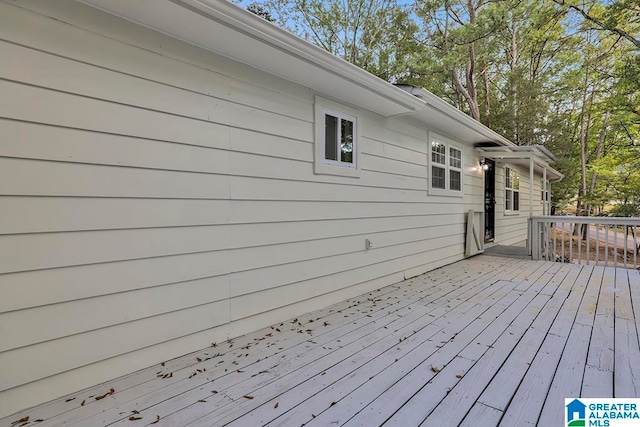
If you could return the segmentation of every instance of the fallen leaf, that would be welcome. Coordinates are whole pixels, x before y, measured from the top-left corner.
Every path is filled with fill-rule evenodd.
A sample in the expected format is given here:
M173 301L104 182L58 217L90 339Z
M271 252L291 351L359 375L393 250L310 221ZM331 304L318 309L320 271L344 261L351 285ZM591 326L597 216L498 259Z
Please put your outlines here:
M440 369L432 365L431 368L432 371L436 373L437 373L441 370Z
M276 402L274 406L274 409L277 409L279 406L279 402Z
M243 397L247 399L252 400L254 397L250 395L244 395Z
M65 402L69 402L74 400L77 398L75 397L67 399L66 398Z
M134 414L139 414L141 413L137 410L132 410L131 412Z
M240 370L235 371L238 373L244 373L244 371Z
M219 392L217 390L213 390L211 391L213 394L217 394Z
M131 421L141 420L144 417L140 417L130 416L129 419Z
M325 321L323 324L323 326L326 326L324 327L331 325L329 323Z
M86 401L86 399L81 402L81 406L84 406Z
M203 361L202 360L201 358L197 357L196 356L196 360L199 362Z
M206 403L206 400L202 399L201 399L197 401L201 403Z
M456 375L456 378L462 378L462 375Z
M161 365L162 366L164 367L165 366L165 362L162 362Z
M312 418L316 418L316 415L312 413Z
M336 402L331 402L330 407L334 406L335 404L336 406Z
M26 416L22 418L11 423L11 425L13 425L21 423L28 422L29 420L29 416Z
M155 424L159 422L160 421L160 417L158 414L157 417L156 421L149 423L151 424Z

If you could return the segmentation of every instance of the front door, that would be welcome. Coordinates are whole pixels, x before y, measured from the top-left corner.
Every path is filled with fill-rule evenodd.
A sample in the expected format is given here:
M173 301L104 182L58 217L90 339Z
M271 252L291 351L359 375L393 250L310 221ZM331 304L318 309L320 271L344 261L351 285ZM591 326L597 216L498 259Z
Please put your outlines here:
M485 224L484 243L494 242L495 232L495 207L496 203L495 194L495 162L486 158L486 164L484 172L484 177L485 217Z

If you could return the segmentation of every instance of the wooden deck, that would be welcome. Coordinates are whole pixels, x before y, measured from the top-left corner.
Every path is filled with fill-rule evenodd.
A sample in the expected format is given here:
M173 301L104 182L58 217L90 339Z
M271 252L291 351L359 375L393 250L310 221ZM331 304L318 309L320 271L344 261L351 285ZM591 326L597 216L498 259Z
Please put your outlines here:
M482 255L253 333L126 376L24 412L0 421L0 427L29 415L30 425L135 426L218 426L299 425L316 426L345 425L350 426L561 425L565 397L640 397L640 312L640 278L639 271L516 259Z

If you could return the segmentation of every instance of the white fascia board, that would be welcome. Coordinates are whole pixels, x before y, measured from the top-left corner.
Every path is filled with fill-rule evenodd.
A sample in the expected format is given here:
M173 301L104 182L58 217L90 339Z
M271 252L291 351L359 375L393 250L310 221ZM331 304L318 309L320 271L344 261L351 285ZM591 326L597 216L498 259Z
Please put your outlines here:
M83 3L183 41L307 87L320 94L358 107L362 107L387 117L409 114L424 106L424 102L359 68L225 0L78 0Z

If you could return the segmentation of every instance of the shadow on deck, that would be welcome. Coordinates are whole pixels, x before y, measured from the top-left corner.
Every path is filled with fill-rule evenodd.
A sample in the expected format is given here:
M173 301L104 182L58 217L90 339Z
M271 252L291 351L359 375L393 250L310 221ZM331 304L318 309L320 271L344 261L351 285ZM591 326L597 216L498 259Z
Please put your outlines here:
M38 425L104 426L108 425L203 426L301 426L345 425L349 426L562 425L565 397L640 397L640 373L639 318L632 308L640 306L640 276L638 271L491 256L486 253L232 340L108 382L0 420L1 427L28 415L30 420L43 419Z

